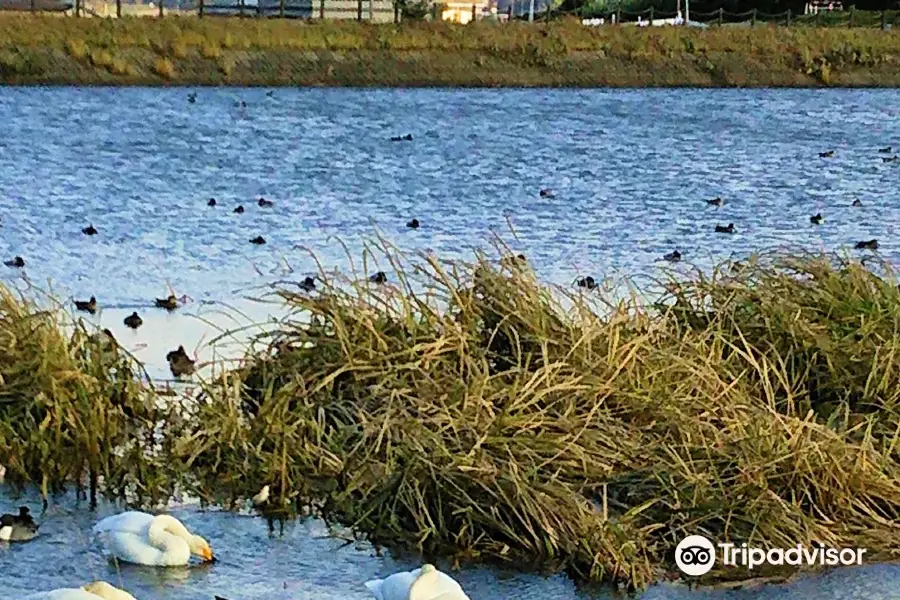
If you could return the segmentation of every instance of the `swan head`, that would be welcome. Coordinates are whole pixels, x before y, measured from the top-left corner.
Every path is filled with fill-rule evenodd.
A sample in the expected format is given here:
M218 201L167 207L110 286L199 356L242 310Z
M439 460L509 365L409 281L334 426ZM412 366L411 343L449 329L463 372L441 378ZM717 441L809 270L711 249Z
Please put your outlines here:
M215 558L210 545L203 537L197 535L193 535L187 540L192 554L203 558L205 562L214 562Z
M136 600L132 595L111 585L104 581L96 581L89 584L82 586L83 590L100 597L105 600Z
M432 564L424 564L420 569L420 575L429 573L434 572L437 570Z

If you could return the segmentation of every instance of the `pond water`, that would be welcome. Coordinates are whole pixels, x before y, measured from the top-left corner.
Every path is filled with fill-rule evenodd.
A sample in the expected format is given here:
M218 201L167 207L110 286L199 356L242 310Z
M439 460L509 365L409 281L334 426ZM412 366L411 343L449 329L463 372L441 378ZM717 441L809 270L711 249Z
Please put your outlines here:
M250 301L272 282L316 273L315 255L326 270L360 264L364 241L378 234L401 249L466 258L498 236L527 258L542 279L566 285L579 275L643 278L657 273L662 255L677 248L684 256L683 268L779 247L849 251L858 240L878 239L882 256L895 260L900 252L896 190L900 166L883 147L900 150L900 90L328 90L202 89L190 104L187 89L0 88L0 258L24 257L25 269L0 268L0 282L51 290L60 298L97 296L102 311L92 320L112 330L160 378L167 376L164 353L182 343L192 352L222 328L279 315L279 307ZM52 505L39 541L0 549L0 600L100 577L123 582L139 599L186 598L366 598L363 581L413 564L375 557L372 551L327 538L321 522L291 525L283 537L269 538L264 521L250 517L180 508L174 512L213 541L224 560L211 568L186 571L111 570L87 537L96 515L67 501ZM896 598L900 593L900 573L894 566L875 565L823 575L788 586L726 595L743 598ZM579 597L570 581L473 569L458 575L473 599L565 599ZM150 308L153 299L171 290L194 300L174 315ZM662 585L643 595L653 599L703 596ZM136 309L146 321L138 332L125 330L121 319ZM735 224L734 235L715 234L715 225ZM0 509L9 510L19 502L0 495ZM80 233L90 223L100 231L95 237ZM274 202L270 208L256 206L260 195ZM704 201L717 196L725 200L718 209ZM404 226L413 217L422 223L417 231ZM540 198L541 188L553 188L554 198ZM809 223L816 212L825 217L821 226ZM413 141L388 141L409 133ZM384 261L368 270L390 270ZM268 244L249 244L259 234Z

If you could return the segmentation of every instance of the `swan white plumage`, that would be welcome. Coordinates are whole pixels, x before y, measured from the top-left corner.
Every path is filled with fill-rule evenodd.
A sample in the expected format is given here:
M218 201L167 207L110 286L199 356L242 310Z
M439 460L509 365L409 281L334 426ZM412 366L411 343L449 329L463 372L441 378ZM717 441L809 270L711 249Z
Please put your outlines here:
M44 593L28 596L27 598L31 600L136 600L132 595L103 581L97 581L78 588L71 588L59 589Z
M441 572L431 565L427 564L412 571L395 573L384 579L371 580L365 583L366 588L370 591L377 600L470 600L461 587L452 577Z
M121 561L150 566L182 566L187 565L192 554L199 556L209 563L214 560L212 549L206 540L200 536L191 534L183 524L174 517L167 515L154 516L144 512L130 511L103 519L94 526L93 531L101 537L110 553Z

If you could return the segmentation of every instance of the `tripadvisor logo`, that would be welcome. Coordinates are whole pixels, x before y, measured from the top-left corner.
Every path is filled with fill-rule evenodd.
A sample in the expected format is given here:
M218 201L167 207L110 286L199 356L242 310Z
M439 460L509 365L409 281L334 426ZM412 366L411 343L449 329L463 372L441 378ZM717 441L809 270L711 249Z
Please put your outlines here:
M764 564L779 566L785 565L798 566L802 565L815 566L861 565L863 556L867 550L863 548L830 548L820 544L809 549L801 544L785 549L779 548L766 549L750 547L745 543L738 546L731 543L720 543L714 546L712 542L703 536L691 535L682 540L676 548L675 558L678 568L687 575L698 576L708 573L713 567L716 561L716 547L720 552L719 560L723 566L738 566L745 567L749 570Z

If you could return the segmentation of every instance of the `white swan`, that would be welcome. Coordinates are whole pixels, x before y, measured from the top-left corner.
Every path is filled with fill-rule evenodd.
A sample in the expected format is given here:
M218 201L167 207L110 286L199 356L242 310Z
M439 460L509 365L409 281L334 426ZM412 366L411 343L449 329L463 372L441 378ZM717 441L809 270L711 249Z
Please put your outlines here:
M103 581L97 581L78 588L71 588L59 589L43 593L26 597L31 600L136 600L132 595Z
M461 587L452 577L441 572L431 565L427 564L412 571L395 573L383 580L379 579L369 581L364 584L377 600L470 600Z
M169 515L154 516L143 512L130 511L103 519L94 526L93 531L101 536L111 554L125 562L151 566L182 566L187 565L192 554L202 557L205 561L210 562L214 560L212 549L206 540L199 536L191 534L180 521Z

